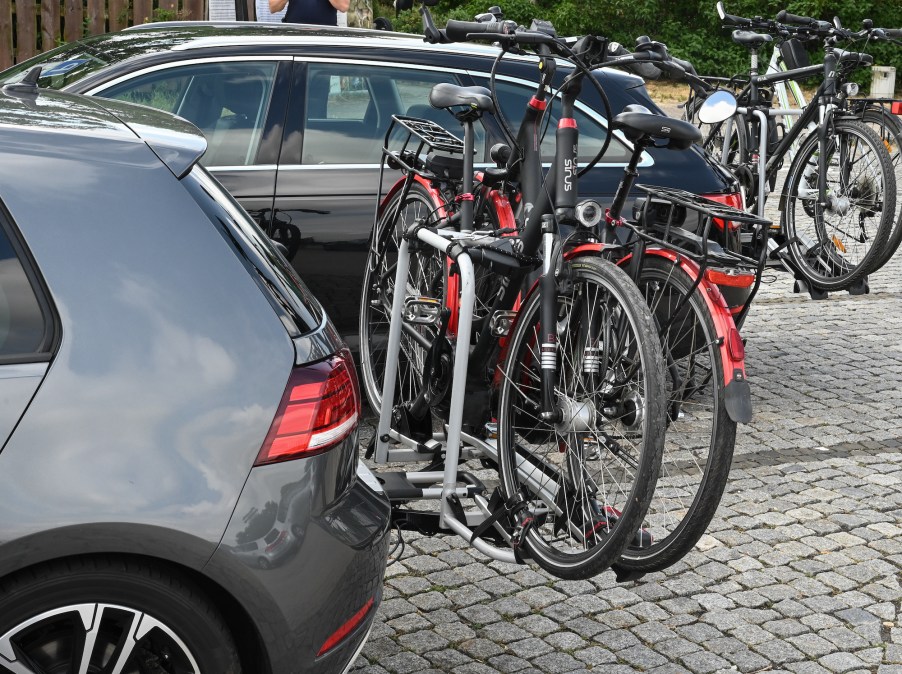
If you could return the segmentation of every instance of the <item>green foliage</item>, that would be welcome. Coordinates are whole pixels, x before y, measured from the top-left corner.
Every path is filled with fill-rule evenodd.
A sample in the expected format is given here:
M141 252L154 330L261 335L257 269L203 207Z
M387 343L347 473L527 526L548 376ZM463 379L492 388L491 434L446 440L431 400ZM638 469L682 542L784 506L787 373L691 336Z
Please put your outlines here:
M730 29L722 29L715 10L716 0L548 0L499 0L506 17L527 26L533 17L551 20L559 34L570 35L593 33L607 36L630 47L637 36L648 35L667 44L673 55L692 61L701 74L732 75L748 70L748 51L730 41ZM902 28L902 2L883 0L725 0L726 12L745 17L761 16L772 18L781 10L829 21L838 15L846 27L858 30L862 18L872 18L876 26ZM491 0L441 0L432 10L437 25L441 26L450 18L471 20L475 14L483 12L492 4ZM422 29L418 6L396 16L391 4L376 0L375 15L389 18L397 30L420 34ZM902 86L902 47L883 43L868 45L867 52L873 55L875 64L896 66L898 83ZM812 47L812 62L821 61L820 45ZM866 84L869 80L869 71L863 70L857 79ZM769 53L761 58L765 66Z

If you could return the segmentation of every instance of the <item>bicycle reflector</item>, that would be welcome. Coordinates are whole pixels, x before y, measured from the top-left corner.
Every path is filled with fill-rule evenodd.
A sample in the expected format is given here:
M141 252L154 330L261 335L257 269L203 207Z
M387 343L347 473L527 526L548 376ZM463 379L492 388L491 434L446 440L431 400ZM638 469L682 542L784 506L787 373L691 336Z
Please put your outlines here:
M891 113L895 115L902 115L902 101L895 101L891 103Z
M361 410L359 389L350 352L343 349L338 355L320 362L293 369L277 412L255 463L259 465L307 457L323 453L338 445L356 430Z
M742 196L740 192L734 192L723 194L713 194L701 195L705 198L736 209L742 211L744 207ZM741 223L732 221L725 223L723 219L718 218L714 218L713 221L716 227L722 230L727 226L730 230L735 230L739 228Z

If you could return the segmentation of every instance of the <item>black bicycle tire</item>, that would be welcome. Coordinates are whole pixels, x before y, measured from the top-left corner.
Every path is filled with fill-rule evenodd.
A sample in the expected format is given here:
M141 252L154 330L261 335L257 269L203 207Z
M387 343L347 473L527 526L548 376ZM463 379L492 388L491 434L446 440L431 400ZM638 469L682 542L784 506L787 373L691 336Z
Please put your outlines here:
M383 209L383 213L371 234L361 291L361 300L358 325L361 384L372 411L378 412L381 406L384 362L379 362L374 355L372 327L373 320L371 313L375 308L371 303L375 289L373 275L383 265L387 255L397 250L396 243L392 238L397 226L395 219L404 213L398 210L398 202L403 198L406 204L416 201L423 205L422 217L434 211L441 206L424 186L415 181L408 192L400 191L392 197ZM403 347L399 355L399 370L403 365L403 360L409 360ZM422 369L412 372L412 376L422 376ZM433 293L439 299L444 290L443 285L441 290ZM388 323L384 321L385 339L387 339ZM416 255L411 255L411 260L415 264Z
M665 426L663 393L664 387L664 368L660 345L650 312L636 287L625 273L609 262L594 257L584 257L567 264L562 274L572 284L584 279L596 284L615 299L636 335L642 364L641 370L647 396L644 400L642 421L645 431L636 462L635 477L628 492L624 497L618 519L603 542L573 554L564 553L553 549L533 528L526 534L524 544L530 556L541 568L558 577L568 579L584 579L595 575L615 562L630 538L636 534L652 496L660 465ZM503 366L498 412L499 443L498 448L502 489L508 499L516 498L521 488L516 469L518 450L528 452L512 436L511 423L515 414L512 390L520 388L512 382L522 374L521 365L528 361L528 342L540 311L540 293L534 293L519 311L516 325L509 339L509 350ZM583 462L578 458L581 473L585 470ZM538 429L538 432L547 434L548 430Z
M733 117L733 137L736 143L736 151L731 148L729 154L724 162L722 154L722 134L726 121L711 125L702 142L702 146L715 161L728 169L745 163L747 159L748 145L747 139L748 135L746 116L737 112ZM721 142L720 148L716 152L712 150L713 145L719 138Z
M847 289L864 276L876 270L880 252L884 249L891 230L895 211L896 185L889 156L875 132L857 120L843 119L834 119L830 142L834 143L837 136L843 137L847 133L853 133L871 148L879 162L883 183L883 205L880 221L872 238L870 247L857 263L852 264L837 252L838 248L835 242L828 251L829 259L821 263L825 266L838 269L839 273L824 274L818 273L799 251L799 243L805 243L798 235L796 220L792 215L795 211L795 201L800 202L798 207L804 209L803 199L798 198L798 187L807 164L815 166L816 162L808 162L818 150L817 133L810 134L798 152L788 173L781 202L781 228L787 240L787 251L795 267L814 287L827 291L834 291ZM816 233L821 251L825 249L824 240L828 238L827 230L814 219L815 227L825 231ZM835 241L835 233L830 241Z
M647 548L627 547L616 565L626 570L646 573L666 569L684 557L695 545L707 529L719 504L729 477L737 426L726 411L723 364L716 329L701 287L693 287L694 281L679 264L660 257L647 255L639 272L638 287L653 310L664 348L666 364L671 375L669 407L675 405L676 392L673 379L685 375L685 368L692 367L696 355L708 359L710 365L708 383L702 387L706 401L699 401L699 408L682 403L681 418L671 419L665 440L661 476L646 518L648 532L657 538ZM686 440L706 432L704 426L691 425L693 416L701 423L710 415L712 422L707 455L699 462L696 447L687 448ZM657 523L684 510L685 514L663 538ZM688 508L679 496L690 491L695 489ZM702 339L687 346L686 340L696 334L697 329ZM676 309L687 318L672 320ZM697 486L692 476L693 469L700 471ZM654 281L662 284L660 289L653 289ZM694 290L686 301L681 301L690 290ZM668 285L674 290L667 300ZM692 398L699 400L697 391Z
M861 121L866 124L870 123L888 131L895 138L894 154L890 147L886 148L891 153L891 160L893 164L895 173L902 171L902 124L895 115L886 113L882 108L868 108L863 111ZM896 208L897 214L893 223L893 227L885 245L883 253L875 267L880 268L888 262L898 249L902 239L902 199L897 199ZM901 186L897 179L897 189ZM885 146L886 141L881 137Z

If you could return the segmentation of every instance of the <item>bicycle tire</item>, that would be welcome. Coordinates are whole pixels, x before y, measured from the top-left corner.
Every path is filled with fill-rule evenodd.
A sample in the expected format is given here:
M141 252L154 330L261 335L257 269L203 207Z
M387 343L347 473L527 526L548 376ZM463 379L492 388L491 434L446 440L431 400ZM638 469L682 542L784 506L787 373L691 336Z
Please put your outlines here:
M733 122L730 147L726 158L723 157L723 144L726 121L710 125L702 124L698 125L705 135L701 145L714 160L726 167L735 167L745 162L747 158L748 136L746 116L738 113L733 116Z
M617 565L625 569L644 573L663 570L677 562L694 547L709 525L719 504L729 476L736 434L736 424L726 412L724 370L717 332L701 286L694 286L694 280L678 263L659 256L646 255L639 273L638 286L654 316L663 347L668 380L668 425L664 446L661 472L644 527L651 536L650 546L627 546Z
M869 108L862 113L862 122L877 133L890 155L897 188L902 184L902 124L895 115L886 113L882 108ZM896 198L896 211L891 232L876 268L882 267L892 258L902 242L902 199Z
M862 277L876 270L892 228L895 213L896 185L890 158L884 146L873 130L856 120L834 119L828 139L827 191L831 206L827 209L817 203L818 178L818 139L816 133L811 134L803 144L787 175L781 207L781 223L790 257L800 273L815 287L828 291L847 289ZM858 224L845 217L854 210L858 213Z
M417 219L438 220L442 212L442 205L428 189L418 182L414 182L406 193L402 190L391 197L385 205L371 236L362 286L359 322L359 341L361 378L364 391L373 411L378 412L381 406L386 353L394 287L394 278L400 234ZM443 301L445 288L444 269L444 257L437 251L430 255L425 246L412 245L417 254L411 254L408 278L408 293ZM426 348L408 330L402 331L395 396L395 403L411 400L420 390ZM436 329L429 326L415 326L415 330L431 343Z
M499 417L499 458L502 488L507 499L521 499L531 516L533 525L525 534L523 544L534 562L553 575L568 579L588 578L609 567L638 531L654 490L660 466L665 424L663 357L651 314L637 288L623 271L601 258L582 257L564 265L559 293L557 404L568 410L569 420L554 424L538 419L535 402L542 395L535 378L539 374L539 337L540 293L534 292L519 311L500 378ZM597 372L586 374L594 357L598 361ZM589 326L594 326L599 339L588 337Z

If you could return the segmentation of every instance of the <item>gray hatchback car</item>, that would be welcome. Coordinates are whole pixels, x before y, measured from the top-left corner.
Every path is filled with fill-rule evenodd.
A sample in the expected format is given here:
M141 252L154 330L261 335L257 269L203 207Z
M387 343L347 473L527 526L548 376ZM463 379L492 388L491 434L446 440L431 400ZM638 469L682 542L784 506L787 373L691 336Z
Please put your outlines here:
M0 571L0 672L234 673L342 672L364 643L380 601L388 538L389 504L357 457L358 387L349 355L316 300L244 211L196 162L207 145L197 129L184 121L142 106L43 91L22 84L0 90Z

